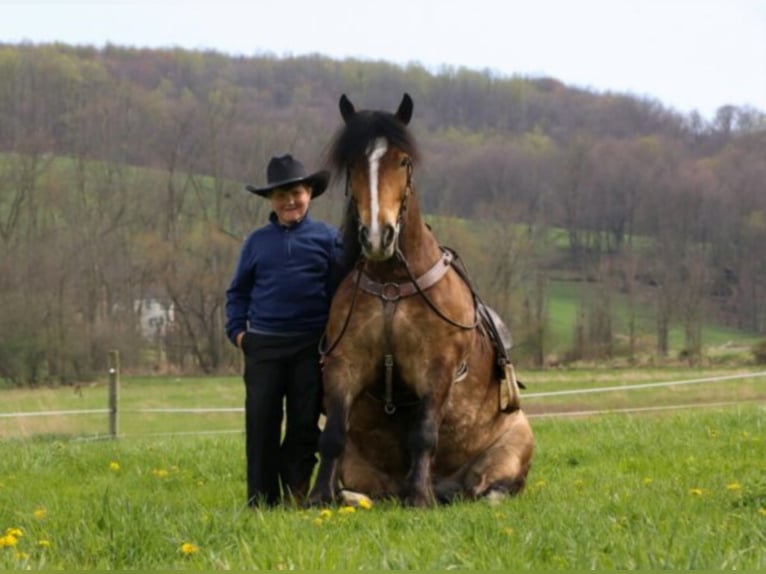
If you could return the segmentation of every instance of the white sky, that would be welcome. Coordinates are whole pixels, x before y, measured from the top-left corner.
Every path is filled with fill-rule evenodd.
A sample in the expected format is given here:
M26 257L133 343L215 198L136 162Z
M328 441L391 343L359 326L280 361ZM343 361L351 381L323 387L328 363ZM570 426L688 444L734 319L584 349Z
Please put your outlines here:
M318 53L338 59L353 57L403 64L418 63L436 72L442 65L498 72L503 75L552 76L567 84L602 92L623 92L659 100L662 104L684 113L696 110L709 120L721 105L752 106L766 112L766 0L243 0L0 0L0 43L60 41L69 44L102 46L107 43L146 47L178 46L190 49L212 49L229 54L285 56Z

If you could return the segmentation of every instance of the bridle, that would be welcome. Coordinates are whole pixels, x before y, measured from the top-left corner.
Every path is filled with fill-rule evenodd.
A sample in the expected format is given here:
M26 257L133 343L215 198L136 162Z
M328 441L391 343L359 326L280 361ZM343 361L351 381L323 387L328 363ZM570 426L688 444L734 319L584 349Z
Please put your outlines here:
M468 280L465 270L455 265L457 254L448 248L440 247L441 256L421 277L415 277L400 245L401 232L396 239L394 258L403 265L409 280L405 282L377 282L364 272L365 258L361 255L351 273L354 289L346 317L337 338L327 346L326 334L321 338L319 351L324 356L329 355L345 334L351 319L359 291L363 291L380 299L383 305L384 325L386 348L384 354L385 378L385 388L384 409L387 414L394 414L396 407L393 402L393 356L391 352L392 344L392 320L396 305L400 299L415 295L419 295L437 316L452 326L464 330L474 330L481 321L476 293ZM451 318L435 304L426 291L436 284L448 273L451 268L455 270L471 291L474 307L474 320L470 323L463 323ZM404 159L407 170L407 177L404 197L400 205L397 217L397 228L401 230L404 224L409 200L412 193L413 165L412 159L408 157ZM352 192L350 167L346 169L346 195L357 209ZM357 213L360 231L362 226Z
M407 177L405 187L405 195L400 205L399 211L397 215L397 228L401 228L406 214L409 198L412 192L412 186L414 166L411 157L407 156L404 160L407 171ZM353 204L356 211L357 208L356 203L352 192L351 175L351 166L346 166L346 176L345 195ZM357 209L356 217L358 224L358 231L361 231L362 227L361 219L359 218Z
M477 312L473 322L465 324L448 317L427 295L426 290L436 284L448 271L451 266L470 288L476 309L476 295L473 287L467 279L467 273L454 264L458 258L455 252L448 248L440 247L443 256L419 278L415 277L399 245L400 234L397 238L394 256L403 266L410 281L401 283L391 282L377 282L370 278L363 270L365 259L361 254L354 267L352 274L355 287L347 316L338 336L331 345L325 347L326 342L324 336L320 345L320 352L326 356L335 348L347 329L355 305L357 294L359 290L378 297L386 303L396 303L399 299L419 294L433 311L442 319L451 325L464 330L471 330L479 326L480 318ZM407 178L405 186L405 195L401 203L397 217L397 225L400 229L404 224L409 199L413 191L412 185L414 168L412 160L409 156L404 159L407 170ZM356 203L353 198L351 182L351 168L347 165L345 193L356 209ZM356 217L360 230L362 225L357 211Z

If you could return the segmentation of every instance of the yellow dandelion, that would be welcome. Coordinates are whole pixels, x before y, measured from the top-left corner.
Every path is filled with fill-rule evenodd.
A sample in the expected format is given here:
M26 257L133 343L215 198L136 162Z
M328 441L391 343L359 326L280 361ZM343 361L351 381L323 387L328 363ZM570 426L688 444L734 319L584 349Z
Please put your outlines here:
M653 482L653 478L649 477L645 477L644 479L643 477L643 484L645 485L649 485Z
M352 506L343 506L345 507L341 507L338 511L338 514L343 515L347 514L351 514L355 512L355 508Z
M12 548L16 546L18 542L18 538L10 534L5 534L4 536L0 536L0 548Z
M47 517L47 511L46 509L42 507L37 507L33 512L33 517L36 519L41 520Z
M163 479L168 477L168 471L165 469L153 469L152 472L153 475L158 478Z
M689 493L695 496L701 496L703 493L703 489L699 488L692 488Z
M332 517L332 511L328 509L324 509L319 512L319 518L322 519L328 519Z
M190 556L198 553L199 549L195 544L188 542L184 542L180 547L179 551L185 556Z
M116 471L115 472L120 470L120 466L119 462L115 461L110 461L109 465L109 469L112 471Z
M41 548L49 548L51 544L49 543L51 542L45 539L40 539L42 540L38 540L37 545Z
M731 491L738 491L742 489L742 487L738 482L734 482L726 485L726 490Z
M543 488L546 484L547 483L543 480L538 480L533 486L538 489Z
M358 506L363 509L368 510L372 508L373 504L372 500L366 497L362 498L358 501Z
M319 526L320 526L324 523L323 522L322 518L318 517L312 521L314 525Z
M9 527L8 529L7 527L5 534L8 535L12 536L16 538L24 537L24 533L22 529L17 527Z

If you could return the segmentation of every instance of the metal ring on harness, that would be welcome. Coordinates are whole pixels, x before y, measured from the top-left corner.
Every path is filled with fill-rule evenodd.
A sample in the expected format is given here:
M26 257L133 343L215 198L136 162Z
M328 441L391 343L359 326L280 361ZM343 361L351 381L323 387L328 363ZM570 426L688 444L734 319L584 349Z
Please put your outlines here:
M383 300L387 302L394 302L398 301L401 297L401 288L399 283L392 282L388 282L383 284L382 283L380 295Z

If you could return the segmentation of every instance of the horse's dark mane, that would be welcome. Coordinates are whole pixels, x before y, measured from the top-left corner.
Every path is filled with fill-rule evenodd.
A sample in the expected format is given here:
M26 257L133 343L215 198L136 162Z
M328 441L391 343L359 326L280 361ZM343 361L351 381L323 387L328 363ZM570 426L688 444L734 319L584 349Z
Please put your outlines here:
M358 224L358 216L350 197L347 201L344 219L341 228L343 244L343 267L347 270L351 270L358 260L361 254L361 245L359 241Z
M340 177L347 178L347 170L366 157L370 144L380 137L385 138L391 146L397 147L409 155L415 164L420 156L415 139L405 125L389 112L364 110L353 114L334 136L327 155L327 163ZM358 237L358 215L349 196L342 226L344 251L344 265L350 269L355 264L362 252Z
M392 114L387 112L363 110L356 113L338 130L332 142L328 155L329 164L338 172L342 172L366 156L370 144L380 137L387 139L390 145L399 148L409 155L414 162L418 162L419 156L417 144L407 127Z

